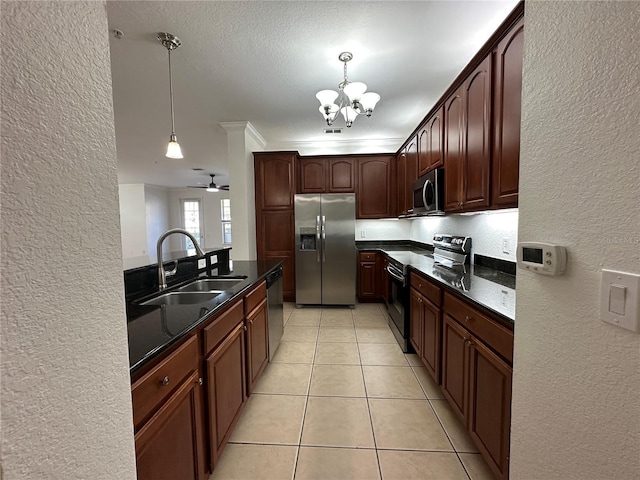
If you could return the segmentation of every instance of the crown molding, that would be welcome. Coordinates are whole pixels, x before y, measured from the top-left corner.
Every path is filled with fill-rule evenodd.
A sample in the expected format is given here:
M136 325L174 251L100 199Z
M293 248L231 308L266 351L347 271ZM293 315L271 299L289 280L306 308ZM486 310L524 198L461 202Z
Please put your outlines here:
M267 144L267 150L274 151L297 151L302 155L358 154L373 153L391 153L395 154L398 149L406 139L402 138L364 139L351 139L347 140L343 139L302 141L280 142L272 142Z
M221 122L218 124L228 132L242 132L246 133L254 140L264 149L268 143L266 141L253 125L247 121L240 121L236 122Z

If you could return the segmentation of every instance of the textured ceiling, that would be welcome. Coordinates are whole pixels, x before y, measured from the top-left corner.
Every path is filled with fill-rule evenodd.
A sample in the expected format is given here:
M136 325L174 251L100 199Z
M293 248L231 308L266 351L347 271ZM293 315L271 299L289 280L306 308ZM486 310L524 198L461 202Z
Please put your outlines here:
M394 152L418 124L457 75L518 2L514 0L498 1L327 2L323 1L172 1L107 1L109 27L124 31L123 39L110 38L119 183L142 183L176 187L208 182L208 173L216 173L219 183L228 183L226 132L218 123L249 120L266 140L268 149L296 149L304 153ZM361 117L339 135L329 136L323 133L324 124L314 94L321 89L336 89L342 78L342 64L337 58L341 51L351 51L355 57L349 64L349 80L364 82L382 97L371 118ZM170 127L167 50L154 38L159 31L174 33L184 44L172 54L176 132L185 157L182 161L164 158ZM205 172L195 173L192 168L202 168ZM334 126L345 127L340 119Z

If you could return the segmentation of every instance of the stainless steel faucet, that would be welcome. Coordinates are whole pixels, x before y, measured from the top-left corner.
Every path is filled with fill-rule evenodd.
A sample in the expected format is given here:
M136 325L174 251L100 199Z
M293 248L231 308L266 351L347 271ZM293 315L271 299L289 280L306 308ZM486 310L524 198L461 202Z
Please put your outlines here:
M199 256L205 256L204 252L199 245L195 237L189 232L183 229L175 228L165 232L158 238L157 245L158 276L159 291L167 288L166 279L167 274L174 274L177 270L177 261L175 268L170 272L166 272L163 266L162 249L162 243L169 235L177 233L186 235L192 242Z

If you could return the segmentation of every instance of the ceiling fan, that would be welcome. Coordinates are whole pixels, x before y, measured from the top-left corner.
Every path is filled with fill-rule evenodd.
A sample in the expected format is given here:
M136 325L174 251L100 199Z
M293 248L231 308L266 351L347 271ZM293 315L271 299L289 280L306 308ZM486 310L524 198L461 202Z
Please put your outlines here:
M228 191L229 189L229 185L217 185L214 181L215 174L209 174L211 178L211 182L207 185L189 186L187 187L190 188L202 188L206 189L207 192L218 192L222 190L224 190Z

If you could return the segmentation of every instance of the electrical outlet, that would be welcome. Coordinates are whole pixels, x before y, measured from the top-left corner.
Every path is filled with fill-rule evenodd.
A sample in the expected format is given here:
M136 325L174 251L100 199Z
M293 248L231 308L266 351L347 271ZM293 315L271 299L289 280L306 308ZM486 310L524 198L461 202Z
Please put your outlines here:
M366 238L366 231L364 230L360 230L360 238Z
M201 269L206 268L206 259L199 259L198 262L198 269Z
M501 300L502 306L506 307L508 303L509 294L507 291L503 290L501 290Z
M509 238L506 237L502 239L502 252L506 254L510 253L510 251Z

